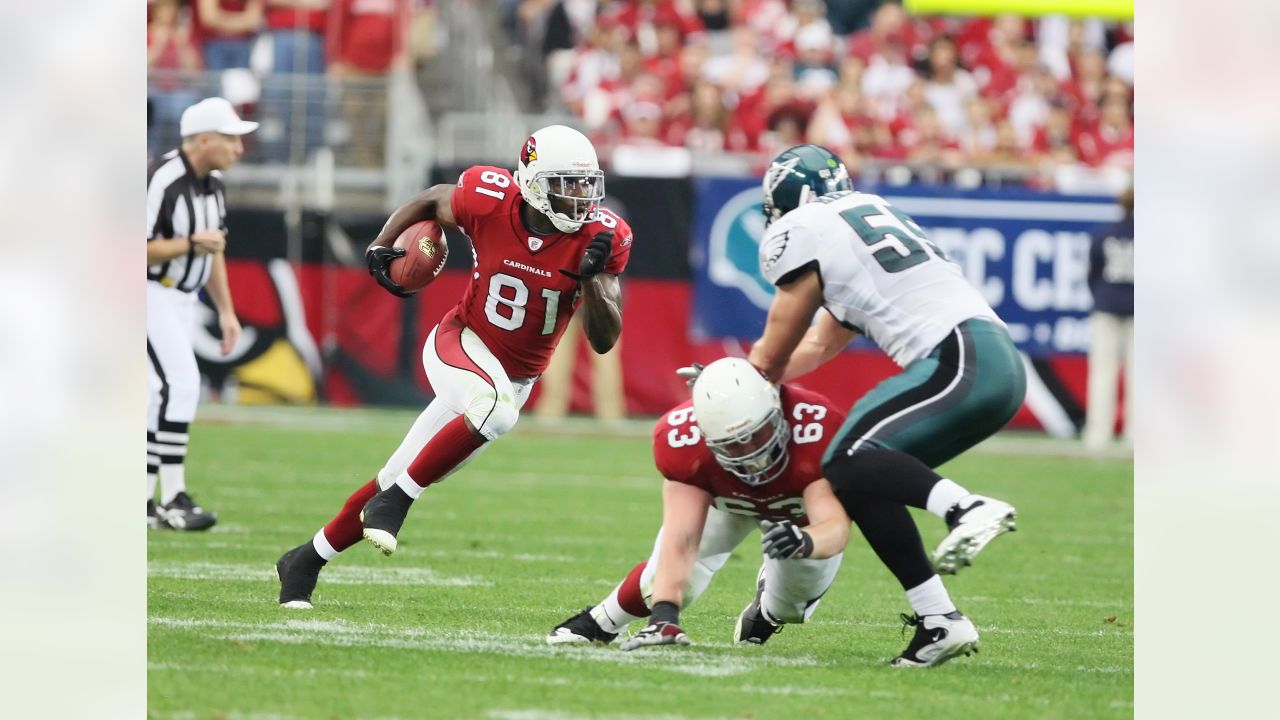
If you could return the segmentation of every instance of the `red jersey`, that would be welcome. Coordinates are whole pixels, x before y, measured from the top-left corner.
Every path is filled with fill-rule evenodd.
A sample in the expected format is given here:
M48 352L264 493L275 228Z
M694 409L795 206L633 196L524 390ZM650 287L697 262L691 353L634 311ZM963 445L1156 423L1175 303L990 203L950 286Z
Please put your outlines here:
M474 251L472 280L458 305L451 311L482 339L512 379L540 376L575 310L582 303L578 283L559 272L562 268L576 273L586 248L595 235L606 230L614 231L612 250L603 272L619 275L627 265L632 243L632 228L618 216L601 207L595 220L584 224L577 232L540 235L527 228L519 215L523 199L510 171L498 167L474 166L461 175L452 196L452 212L459 228L471 239Z
M777 478L761 486L749 486L720 466L708 448L696 424L691 399L670 411L657 422L654 432L654 459L658 470L667 479L701 488L712 496L712 505L722 511L776 521L786 519L803 525L808 523L803 495L808 484L823 477L822 455L846 417L825 396L797 387L782 385L781 397L784 416L790 427L787 466Z

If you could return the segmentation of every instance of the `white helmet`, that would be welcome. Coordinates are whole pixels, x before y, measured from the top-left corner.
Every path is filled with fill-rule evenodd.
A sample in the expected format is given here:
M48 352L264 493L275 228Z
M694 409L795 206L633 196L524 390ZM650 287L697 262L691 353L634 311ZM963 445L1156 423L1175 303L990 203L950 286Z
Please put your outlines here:
M783 416L779 391L748 362L740 358L723 358L706 366L697 377L693 387L693 404L697 425L704 436L708 448L721 466L749 485L758 486L772 481L785 469L788 459L789 427Z
M536 131L525 143L521 151L516 172L516 178L525 201L548 217L557 229L566 233L576 232L585 223L594 219L597 204L604 199L604 179L594 147L586 136L574 129L561 125L551 125Z

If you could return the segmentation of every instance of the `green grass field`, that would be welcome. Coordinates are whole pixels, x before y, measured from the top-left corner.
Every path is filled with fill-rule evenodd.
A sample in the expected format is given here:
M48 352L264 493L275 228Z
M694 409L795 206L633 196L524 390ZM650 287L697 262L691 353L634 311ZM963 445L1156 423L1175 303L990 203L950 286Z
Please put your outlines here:
M196 423L187 474L192 492L221 519L209 533L151 532L148 539L148 692L150 717L276 720L324 718L489 718L504 720L687 718L1106 718L1133 716L1133 541L1132 462L1071 457L1068 444L1003 438L947 465L944 472L970 488L1009 500L1018 507L1020 531L997 540L961 575L946 580L954 599L982 633L982 653L930 670L896 671L885 664L907 644L896 614L909 609L899 587L855 532L839 577L810 624L788 627L763 647L736 647L729 642L736 616L753 596L759 552L755 534L743 543L703 597L681 619L696 646L623 653L610 647L552 648L542 638L558 622L602 597L637 562L647 557L661 517L659 486L643 431L620 437L538 432L529 422L416 503L391 559L362 542L324 569L311 612L280 610L273 564L281 553L309 538L379 466L413 418L405 413L261 409ZM933 516L918 514L927 546L941 538L944 525Z

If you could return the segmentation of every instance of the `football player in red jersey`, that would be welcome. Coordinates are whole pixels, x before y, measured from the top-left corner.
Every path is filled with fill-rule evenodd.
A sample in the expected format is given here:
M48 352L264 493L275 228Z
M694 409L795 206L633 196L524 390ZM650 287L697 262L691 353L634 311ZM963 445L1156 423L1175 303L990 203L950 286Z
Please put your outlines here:
M366 252L370 273L381 286L401 297L407 293L389 277L388 264L405 251L391 247L398 235L417 221L430 220L465 232L475 248L472 281L460 301L429 334L423 349L424 368L436 395L376 477L352 494L340 512L307 542L286 553L277 563L281 606L307 609L322 565L364 537L389 556L396 549L398 533L413 501L429 486L460 468L493 440L510 430L576 308L583 305L583 327L593 350L602 354L612 349L621 332L619 277L629 258L633 234L626 221L599 206L604 196L604 180L594 148L586 137L569 127L554 125L537 130L522 146L515 174L499 167L475 166L463 172L456 184L434 185L396 210Z
M679 609L692 603L706 588L734 549L757 526L765 532L763 564L758 574L755 597L740 615L733 636L736 643L764 644L784 623L802 623L809 619L837 574L851 524L821 470L821 459L827 443L845 417L826 397L794 386L775 387L744 359L726 358L707 365L694 382L692 399L669 411L654 427L654 459L663 477L663 522L649 560L636 566L605 600L558 625L547 638L548 644L610 642L631 622L651 615L651 624L621 646L624 651L645 645L691 643L678 624ZM806 531L789 538L773 531L782 520Z

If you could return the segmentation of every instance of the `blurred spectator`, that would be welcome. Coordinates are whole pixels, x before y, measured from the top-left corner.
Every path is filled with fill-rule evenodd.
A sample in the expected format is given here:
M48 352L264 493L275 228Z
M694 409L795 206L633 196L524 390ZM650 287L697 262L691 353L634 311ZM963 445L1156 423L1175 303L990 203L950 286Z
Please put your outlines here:
M871 64L873 58L883 52L887 43L891 41L898 43L900 52L906 52L906 33L910 30L906 14L898 3L888 2L876 9L871 17L870 27L855 33L849 38L848 53L859 58L866 64Z
M1134 81L1135 48L1131 39L1114 46L1108 57L1107 63L1108 71L1113 75L1131 85Z
M1071 113L1060 103L1050 104L1044 123L1035 130L1031 145L1032 150L1036 155L1047 158L1056 163L1074 163L1078 158L1075 148L1075 134L1073 130Z
M827 0L828 11L827 16L834 32L842 36L867 27L874 12L883 4L896 4L897 0L890 0L886 3L885 0Z
M628 30L646 57L657 53L657 27L661 24L671 24L678 28L683 39L687 40L704 32L703 25L690 5L683 0L614 0L603 7L597 20L601 24L622 26Z
M586 42L576 50L570 65L570 71L561 90L561 99L571 111L583 118L587 129L593 129L603 124L608 117L608 107L601 112L600 104L595 98L606 79L617 74L620 70L619 53L626 41L627 31L619 27L608 28L597 24L590 31Z
M1060 102L1057 83L1046 67L1038 66L1019 78L1016 91L1008 107L1007 117L1012 124L1021 144L1030 145L1036 128L1046 121L1051 103Z
M197 94L190 78L177 77L178 73L199 71L201 67L200 55L193 41L190 15L180 7L179 0L156 0L151 6L147 32L147 69L162 72L150 79L148 85L148 102L154 115L150 122L160 130L176 127L183 110L196 102ZM158 148L154 138L149 138L149 149L153 154Z
M1047 17L1037 25L1023 17L908 16L897 0L615 0L601 3L597 24L574 49L561 94L565 104L604 139L659 140L673 148L718 149L761 156L779 143L802 137L837 149L855 172L864 160L908 160L921 166L938 165L920 178L930 181L948 178L947 169L965 166L1027 167L1020 176L1028 183L1049 184L1065 176L1052 167L1065 164L1084 182L1099 172L1090 167L1132 164L1133 90L1125 54L1132 48L1132 26ZM1117 71L1108 73L1107 44L1129 47L1113 54ZM551 0L506 0L513 5Z
M665 98L670 99L685 90L685 80L681 70L681 62L680 55L683 47L679 27L672 23L666 22L657 25L657 52L643 61L646 71L656 76L663 82Z
M1100 51L1086 48L1073 57L1074 70L1071 79L1063 84L1063 91L1075 104L1075 109L1079 119L1085 126L1092 126L1096 121L1107 76L1104 56Z
M330 76L345 82L340 86L342 114L349 132L354 162L370 168L385 164L383 140L386 132L387 98L384 85L361 85L360 80L383 78L395 67L408 70L406 33L409 26L409 0L334 0L329 11L327 42L328 72Z
M548 96L548 57L554 52L573 49L575 42L575 32L564 4L557 0L521 0L516 9L516 39L523 48L519 56L521 64L521 76L527 96L527 104L534 112L544 112Z
M303 161L310 150L320 145L323 139L325 111L325 37L330 0L266 0L265 24L271 44L273 62L270 75L263 81L263 127L261 133L270 159L281 162L290 160ZM295 155L294 150L301 150L301 155Z
M758 152L769 156L769 143L764 142L763 137L770 129L771 116L784 107L795 105L799 102L795 90L795 83L789 71L780 65L778 69L763 87L752 93L740 96L737 106L731 116L726 142L727 148L736 151Z
M1134 137L1132 121L1130 117L1127 103L1121 98L1112 98L1105 102L1101 111L1101 118L1096 128L1080 133L1077 139L1077 147L1080 158L1092 166L1109 165L1127 168L1133 168Z
M978 95L968 99L965 104L965 126L959 137L959 147L968 155L984 161L987 155L996 148L997 132L993 120L990 102Z
M776 54L793 57L797 55L799 50L796 44L802 34L806 35L806 42L810 45L819 44L825 48L830 48L835 35L826 19L826 7L823 0L792 0L790 4L790 14L770 30L782 42L773 50Z
M668 143L675 145L682 145L696 152L720 153L725 147L725 137L729 114L721 92L717 86L707 81L699 81L694 86L691 96L691 106L688 114L675 120L668 134Z
M1005 169L1017 168L1028 165L1028 158L1018 141L1017 136L1011 124L1006 120L999 120L992 131L993 139L993 145L984 151L975 154L974 159L978 164Z
M545 102L559 106L563 98L559 90L564 87L572 71L577 46L588 38L594 29L597 0L560 0L547 20L548 25L542 48L548 89L543 95Z
M746 25L752 28L760 37L770 37L770 33L787 19L788 9L785 0L741 0L736 15L738 19L737 25Z
M829 89L837 84L838 77L834 63L834 39L827 26L807 25L798 31L793 42L796 55L793 71L797 81L801 86L822 90Z
M195 37L201 48L205 65L208 70L220 70L249 67L251 45L264 18L264 0L196 0L192 5L193 26Z
M703 77L727 89L743 93L749 93L762 85L769 76L769 66L760 51L760 37L756 30L748 26L740 26L733 31L733 44L730 54L709 58L703 66Z
M1134 237L1133 191L1132 185L1117 199L1125 213L1122 220L1093 233L1089 256L1089 285L1095 306L1090 317L1090 345L1088 363L1087 418L1081 437L1089 449L1101 449L1112 439L1116 420L1117 381L1119 376L1119 364L1123 355L1125 374L1124 435L1127 441L1132 438L1133 392Z
M888 37L871 58L866 68L862 73L862 92L866 95L877 115L884 119L892 118L901 111L905 93L917 79L915 72L907 65L906 47L899 36L894 35Z
M1039 21L1037 33L1037 40L1040 58L1059 80L1067 80L1072 74L1072 59L1087 48L1102 50L1105 46L1105 29L1101 22L1095 19L1084 20L1078 19L1070 19L1064 16L1046 16Z
M725 30L729 27L731 18L730 7L730 0L695 0L694 4L695 10L705 30L713 32Z
M927 104L915 110L912 126L903 130L898 137L898 143L905 149L907 159L913 162L932 164L947 168L953 168L958 165L961 157L958 141L944 127L932 106Z
M924 89L924 96L936 113L938 121L949 135L957 135L963 131L965 126L964 109L965 101L977 93L977 84L968 72L959 66L956 45L951 38L944 36L935 39L931 44L925 71L926 83Z

